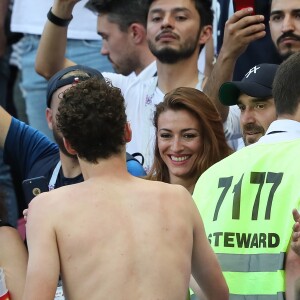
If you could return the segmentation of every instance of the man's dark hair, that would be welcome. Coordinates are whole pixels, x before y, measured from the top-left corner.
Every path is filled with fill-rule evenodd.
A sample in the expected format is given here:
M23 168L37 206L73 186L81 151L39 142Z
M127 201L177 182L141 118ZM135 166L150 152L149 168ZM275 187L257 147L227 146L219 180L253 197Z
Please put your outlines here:
M285 61L280 65L276 73L273 84L273 93L276 109L278 115L287 114L294 115L300 102L300 87L299 83L300 73L300 51L292 55Z
M65 92L58 109L57 120L57 126L64 137L78 154L79 157L92 163L97 163L98 159L104 159L121 152L125 143L124 134L124 130L126 122L125 105L124 99L119 88L113 87L110 82L94 77L73 86Z
M146 21L145 16L147 13L147 9L145 4L145 0L90 0L86 3L85 7L96 13L101 14L107 14L108 18L110 22L118 24L121 31L126 32L131 24L136 23L141 23L146 29Z
M212 25L213 21L213 12L211 8L212 2L211 0L190 0L193 1L195 4L195 6L201 18L201 21L200 28L207 25ZM151 5L155 0L146 0L147 6L147 12L148 12Z

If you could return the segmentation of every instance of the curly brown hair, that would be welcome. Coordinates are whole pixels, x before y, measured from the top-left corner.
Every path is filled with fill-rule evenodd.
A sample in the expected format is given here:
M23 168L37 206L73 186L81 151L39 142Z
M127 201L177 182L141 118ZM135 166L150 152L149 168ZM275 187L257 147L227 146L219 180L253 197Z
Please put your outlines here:
M155 180L170 183L169 172L167 166L162 159L159 152L157 140L158 119L161 114L169 110L178 111L185 110L191 113L199 122L201 129L201 138L203 142L202 152L198 154L196 162L191 173L195 174L199 177L202 173L215 163L219 161L232 153L233 151L228 145L226 141L221 118L214 105L210 99L202 92L196 89L187 87L177 88L165 95L164 100L156 106L153 122L156 130L156 136L154 154L154 162L150 171L146 179Z
M93 163L97 163L99 159L104 159L121 152L125 145L124 132L125 125L127 121L125 111L125 103L120 89L115 87L107 80L93 77L77 84L65 91L58 109L58 113L56 117L58 129L76 152L80 158Z

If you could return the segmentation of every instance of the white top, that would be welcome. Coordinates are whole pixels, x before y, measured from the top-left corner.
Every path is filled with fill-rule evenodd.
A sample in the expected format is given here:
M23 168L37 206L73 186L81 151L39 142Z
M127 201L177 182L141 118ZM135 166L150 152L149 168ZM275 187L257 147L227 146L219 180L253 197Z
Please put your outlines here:
M280 120L276 120L271 123L266 133L263 137L261 137L257 143L271 143L276 142L287 141L296 139L300 138L300 122L299 122L292 120L286 119L282 119Z
M240 110L238 106L236 105L234 105L229 107L229 111L227 119L224 123L224 130L226 138L226 139L230 140L233 139L237 139L241 137L242 135L242 133L240 125Z
M53 0L14 0L11 24L11 30L14 32L19 32L31 34L41 35L45 24L47 20L47 14L50 8L53 4ZM73 19L68 28L68 38L73 39L95 40L99 40L100 37L97 33L97 15L84 7L87 1L88 0L82 0L75 5L73 12Z
M223 124L226 139L229 145L230 146L236 151L241 149L245 146L244 142L242 138L242 132L240 124L240 110L238 106L234 105L229 107L229 111L227 119Z

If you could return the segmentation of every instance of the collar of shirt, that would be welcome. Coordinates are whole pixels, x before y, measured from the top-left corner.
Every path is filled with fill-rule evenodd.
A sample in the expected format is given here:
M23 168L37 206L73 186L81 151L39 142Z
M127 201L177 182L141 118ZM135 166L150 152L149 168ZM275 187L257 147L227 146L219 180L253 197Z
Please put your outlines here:
M257 142L262 143L276 142L291 140L295 139L300 138L300 122L294 121L295 120L283 119L279 119L281 120L276 120L272 122L267 131L265 136L264 136ZM270 133L275 132L274 135Z

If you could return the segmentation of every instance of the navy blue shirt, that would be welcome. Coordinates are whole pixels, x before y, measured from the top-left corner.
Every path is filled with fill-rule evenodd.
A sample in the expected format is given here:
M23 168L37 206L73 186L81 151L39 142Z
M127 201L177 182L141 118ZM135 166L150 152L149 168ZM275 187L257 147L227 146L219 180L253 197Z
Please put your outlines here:
M4 161L9 164L20 176L21 180L42 176L44 176L47 180L49 182L55 168L60 159L58 146L37 130L14 118L13 117L6 139L4 149ZM65 178L62 172L62 168L61 167L54 187L56 188L67 185L78 183L83 181L82 175L72 178ZM135 176L144 176L146 174L142 166L135 160L127 161L127 168L130 173Z

